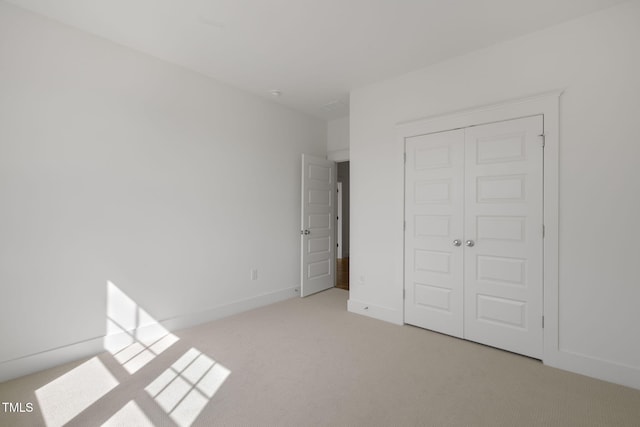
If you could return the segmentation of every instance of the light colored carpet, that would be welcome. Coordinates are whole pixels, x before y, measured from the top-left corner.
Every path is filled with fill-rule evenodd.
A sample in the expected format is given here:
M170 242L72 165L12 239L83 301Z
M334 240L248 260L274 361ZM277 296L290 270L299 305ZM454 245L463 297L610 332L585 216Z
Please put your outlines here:
M640 391L546 367L535 360L409 326L397 326L346 312L347 291L332 289L304 299L293 299L174 333L179 340L141 367L133 372L109 353L0 384L0 402L33 402L33 413L7 414L0 409L0 426L72 425L77 426L110 425L299 426L640 426Z

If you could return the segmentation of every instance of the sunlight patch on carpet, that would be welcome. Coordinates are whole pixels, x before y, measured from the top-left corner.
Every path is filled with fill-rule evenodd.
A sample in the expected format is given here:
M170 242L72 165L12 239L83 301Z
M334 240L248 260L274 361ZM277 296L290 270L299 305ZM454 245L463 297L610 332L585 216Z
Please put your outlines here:
M134 401L130 401L125 405L102 425L102 427L120 427L125 426L148 427L154 427L154 425Z
M118 382L98 358L94 357L35 391L41 412L47 426L52 427L62 426L71 420L118 385Z
M192 348L144 389L170 417L181 427L190 426L231 373L231 371L196 349Z

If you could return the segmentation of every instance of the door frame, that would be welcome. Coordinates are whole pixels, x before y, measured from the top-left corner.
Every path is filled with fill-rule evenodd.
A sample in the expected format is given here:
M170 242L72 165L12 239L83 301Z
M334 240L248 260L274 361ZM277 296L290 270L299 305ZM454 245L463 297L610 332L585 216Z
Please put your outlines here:
M533 96L475 108L398 123L397 128L398 141L404 149L407 138L444 131L539 115L543 116L544 135L543 182L543 220L545 231L543 242L543 351L542 360L544 364L557 365L559 361L559 297L558 276L559 272L558 231L559 196L559 126L560 100L563 90L557 90ZM403 268L403 286L399 291L404 293L405 280ZM403 265L405 265L404 238L403 234ZM403 190L406 185L403 173ZM403 196L403 220L405 202ZM403 300L403 322L405 305Z
M350 152L348 148L343 150L339 150L329 151L327 154L327 159L335 162L337 168L337 164L343 162L350 162ZM340 188L340 195L336 191L336 195L342 204L342 188ZM340 250L342 254L342 236L340 236L341 241L340 244ZM338 252L336 250L336 265L337 267ZM336 232L338 228L338 222L336 219ZM342 221L342 212L340 212L340 221ZM337 283L337 271L335 275L336 279L336 285ZM351 281L351 277L349 277L349 283L354 283ZM351 194L351 190L349 193L349 199ZM348 206L351 206L350 202ZM351 259L350 257L350 262L352 262ZM336 237L337 242L338 237ZM340 185L342 184L340 181Z
M336 193L337 200L336 207L337 205L336 219L337 223L336 230L336 259L340 259L343 258L343 235L342 237L343 229L343 212L342 189L342 182L338 181L337 184L337 195Z

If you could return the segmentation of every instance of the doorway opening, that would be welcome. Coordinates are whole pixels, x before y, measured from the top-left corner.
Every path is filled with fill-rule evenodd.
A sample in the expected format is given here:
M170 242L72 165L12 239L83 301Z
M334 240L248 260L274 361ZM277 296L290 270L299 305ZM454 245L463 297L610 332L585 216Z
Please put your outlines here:
M349 169L349 161L337 163L338 200L337 225L336 229L337 231L336 272L336 287L342 289L349 290L349 224L350 220L349 209L350 188Z

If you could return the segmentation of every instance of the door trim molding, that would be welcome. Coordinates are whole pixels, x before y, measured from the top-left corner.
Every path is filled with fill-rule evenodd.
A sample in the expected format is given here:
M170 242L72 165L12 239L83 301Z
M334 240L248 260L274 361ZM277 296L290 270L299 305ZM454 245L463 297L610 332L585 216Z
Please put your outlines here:
M545 140L544 163L543 215L545 227L543 266L543 313L544 317L543 344L542 363L567 369L562 362L559 346L559 296L558 275L559 271L558 248L559 180L559 126L560 100L563 90L556 90L524 98L433 116L398 123L396 127L398 143L404 147L405 140L410 137L532 116L543 115ZM404 270L403 273L403 286L400 291L404 290ZM403 260L406 255L403 247Z
M336 258L343 258L343 214L342 182L337 180L336 184L337 188L336 195L336 210L337 208L336 217L336 244ZM336 283L337 281L337 273L336 275Z

